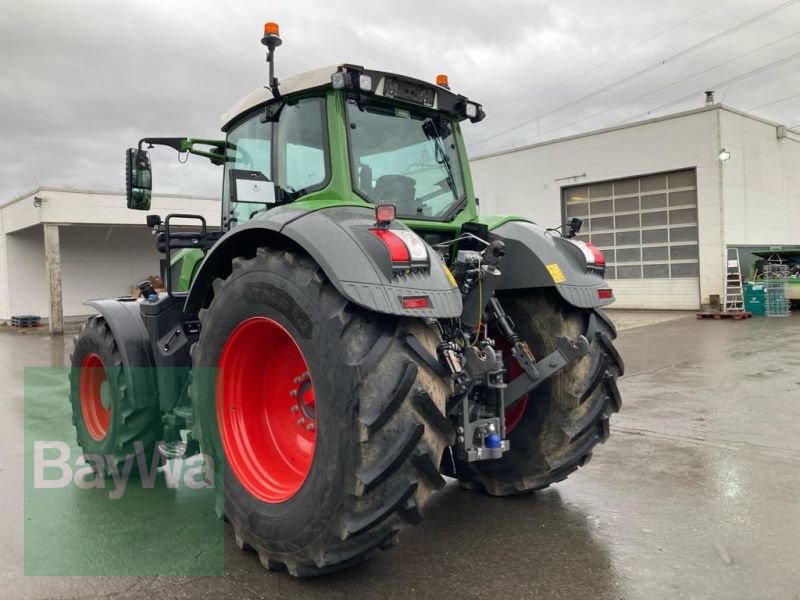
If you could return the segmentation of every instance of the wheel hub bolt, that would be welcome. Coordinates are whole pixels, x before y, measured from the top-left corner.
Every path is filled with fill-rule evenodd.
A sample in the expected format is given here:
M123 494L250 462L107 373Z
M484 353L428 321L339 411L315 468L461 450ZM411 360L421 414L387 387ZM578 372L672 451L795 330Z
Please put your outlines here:
M304 417L303 419L302 417L298 419L296 423L299 425L303 425L305 422Z
M313 423L309 423L306 428L307 428L308 431L312 431L316 428L315 427Z
M289 392L289 396L292 397L297 397L298 393L297 390L292 390Z
M297 413L299 410L299 406L297 405L292 405L291 408L291 412L293 413Z

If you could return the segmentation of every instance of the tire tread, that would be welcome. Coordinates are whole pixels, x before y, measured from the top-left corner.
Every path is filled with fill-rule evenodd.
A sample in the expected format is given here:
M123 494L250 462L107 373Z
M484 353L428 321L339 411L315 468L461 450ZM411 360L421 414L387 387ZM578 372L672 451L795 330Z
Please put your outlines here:
M538 449L536 439L524 456L516 456L512 461L505 457L490 467L461 463L457 472L463 487L482 490L492 495L501 496L533 492L563 480L590 460L594 447L608 438L610 416L621 408L621 397L615 380L625 372L623 362L613 343L617 331L609 319L600 309L577 310L566 307L553 294L529 292L519 303L534 319L543 317L533 312L534 308L541 311L543 307L549 319L563 318L583 325L579 332L586 336L590 344L590 354L583 359L590 366L575 370L579 378L573 382L575 393L565 389L560 392L563 409L553 411L547 418L560 431L563 438L557 449ZM535 392L529 402L536 402L537 398ZM520 323L520 315L514 315L515 322ZM512 454L515 445L512 439Z
M396 318L370 313L344 300L318 266L307 256L298 252L260 248L251 259L238 260L237 272L215 282L215 298L222 294L230 281L252 269L267 270L290 281L317 299L318 311L330 336L336 336L345 364L355 372L358 383L352 396L354 407L353 430L343 429L338 435L353 435L357 451L350 475L343 482L343 500L330 522L309 545L293 551L271 546L269 538L257 533L250 517L235 523L237 543L241 548L255 548L262 566L270 570L285 570L294 577L318 576L352 566L377 549L386 549L395 545L398 533L405 523L417 523L421 518L424 505L431 493L443 487L444 480L438 472L438 465L449 440L443 420L444 401L449 393L449 386L401 341L408 332L421 339L434 334L419 321L400 321ZM192 350L193 363L203 365L202 337ZM200 316L202 322L213 318L214 302ZM439 340L425 338L432 352ZM197 398L203 392L195 386L189 393ZM421 391L426 398L424 402L418 399ZM431 395L436 394L440 407ZM225 503L234 501L226 497Z

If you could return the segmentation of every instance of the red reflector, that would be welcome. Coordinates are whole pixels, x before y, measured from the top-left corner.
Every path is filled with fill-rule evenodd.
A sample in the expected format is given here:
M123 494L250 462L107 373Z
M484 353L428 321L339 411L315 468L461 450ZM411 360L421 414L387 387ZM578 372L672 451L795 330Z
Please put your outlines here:
M390 222L396 218L396 206L393 204L382 204L376 206L375 210L376 220L379 222Z
M420 297L403 297L402 300L403 308L408 309L418 309L427 308L430 307L429 298L424 296Z
M594 258L595 265L600 266L605 266L605 259L601 251L595 246L591 243L586 242L585 245L590 251Z
M598 289L598 298L601 299L608 299L613 298L613 290L611 289Z
M371 229L370 231L382 241L389 251L392 263L410 263L410 253L404 242L389 229Z

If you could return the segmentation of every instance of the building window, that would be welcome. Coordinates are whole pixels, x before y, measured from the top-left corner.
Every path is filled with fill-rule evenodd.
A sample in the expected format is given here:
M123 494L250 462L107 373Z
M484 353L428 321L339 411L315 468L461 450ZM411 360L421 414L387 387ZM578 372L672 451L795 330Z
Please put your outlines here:
M604 252L607 262L607 279L645 279L697 277L699 272L698 259L697 194L695 169L678 171L563 188L563 213L566 218L579 217L585 221L580 234L576 239L591 242Z

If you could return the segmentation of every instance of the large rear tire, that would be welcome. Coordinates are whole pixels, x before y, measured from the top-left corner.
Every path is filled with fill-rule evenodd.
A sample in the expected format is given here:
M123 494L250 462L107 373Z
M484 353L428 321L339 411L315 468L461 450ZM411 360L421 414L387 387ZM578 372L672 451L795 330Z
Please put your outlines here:
M214 459L217 480L218 508L232 525L238 547L256 550L263 565L271 570L286 569L294 576L313 576L341 569L360 561L374 549L392 546L402 524L418 522L429 495L446 484L437 468L454 432L443 414L450 388L409 349L404 336L413 335L434 354L437 336L420 321L375 314L351 304L339 294L314 262L299 253L261 248L253 258L234 258L230 276L215 281L213 301L201 312L202 334L193 349L194 372L191 391L202 449Z
M610 320L599 309L578 309L567 304L552 289L536 289L498 295L503 307L515 322L519 334L529 345L536 358L540 359L555 350L557 337L585 335L590 344L589 353L542 384L517 406L508 411L506 416L510 429L510 450L500 459L469 463L457 461L457 473L463 487L484 490L491 495L502 496L536 491L562 480L589 461L594 447L607 439L609 432L609 416L620 409L621 400L615 379L623 374L624 365L613 344L617 332ZM514 364L508 369L514 374Z
M138 472L137 442L141 442L146 466L150 469L157 443L161 438L163 430L160 411L156 408L134 408L132 400L132 391L125 376L125 367L112 331L102 316L96 315L89 318L75 338L71 356L70 385L70 399L72 410L72 421L76 428L77 442L85 454L93 454L108 460L107 456L113 456L118 469L123 466L125 460L132 457L132 472ZM108 464L104 470L108 474Z

